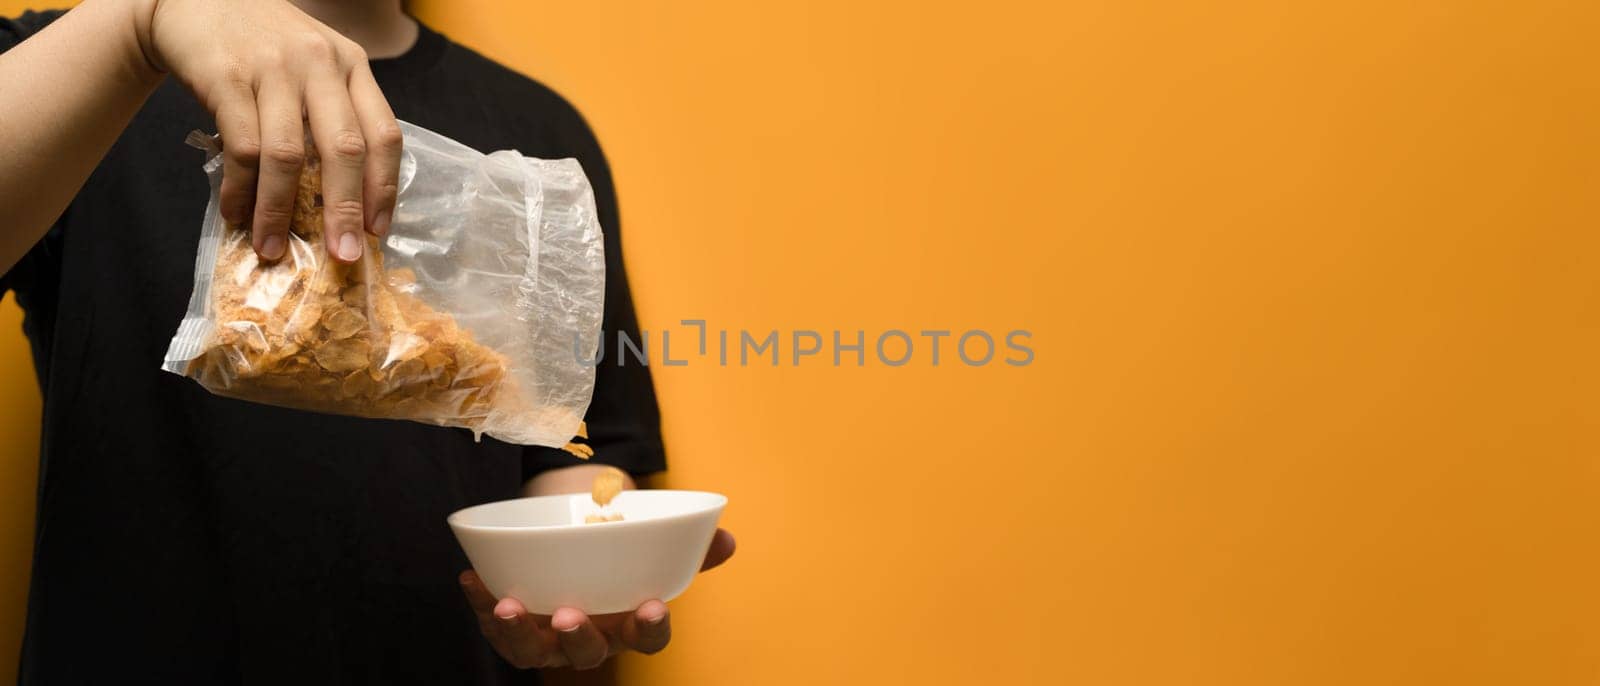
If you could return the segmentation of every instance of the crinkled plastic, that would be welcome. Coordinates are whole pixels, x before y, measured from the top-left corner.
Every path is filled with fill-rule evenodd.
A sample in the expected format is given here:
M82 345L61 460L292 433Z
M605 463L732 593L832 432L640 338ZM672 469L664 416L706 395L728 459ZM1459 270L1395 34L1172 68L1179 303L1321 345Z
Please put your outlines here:
M169 346L162 369L192 378L217 395L300 409L462 427L512 443L561 447L577 433L592 396L595 354L603 309L604 279L603 241L590 186L577 160L536 160L508 150L485 155L427 129L403 122L404 147L398 199L389 233L382 239L370 237L362 261L347 266L330 259L323 244L319 162L310 160L302 174L286 255L274 263L257 261L248 227L226 225L218 211L222 161L215 140L196 132L189 142L213 153L204 166L212 185L196 262L195 285L187 312Z

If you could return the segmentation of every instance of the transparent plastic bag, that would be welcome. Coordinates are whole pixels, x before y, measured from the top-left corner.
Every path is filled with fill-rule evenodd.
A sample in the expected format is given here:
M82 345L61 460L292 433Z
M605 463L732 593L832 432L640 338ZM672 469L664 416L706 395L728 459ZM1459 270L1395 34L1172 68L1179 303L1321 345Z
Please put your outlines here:
M595 357L603 308L604 278L603 242L590 185L577 160L539 160L506 150L486 155L426 129L403 122L404 146L398 198L389 233L382 239L370 236L361 261L347 266L330 259L323 244L319 162L310 160L302 174L285 257L271 264L257 261L248 227L227 226L219 214L220 150L213 138L194 132L188 142L212 153L205 166L212 187L196 261L195 284L187 312L169 346L162 369L192 378L217 395L300 409L462 427L512 443L561 447L577 433L592 396Z

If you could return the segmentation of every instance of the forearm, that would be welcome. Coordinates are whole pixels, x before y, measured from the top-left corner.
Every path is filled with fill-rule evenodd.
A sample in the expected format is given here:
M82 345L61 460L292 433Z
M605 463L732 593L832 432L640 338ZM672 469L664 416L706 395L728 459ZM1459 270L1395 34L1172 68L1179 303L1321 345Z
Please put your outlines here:
M524 483L523 492L524 496L537 496L588 492L591 488L596 475L610 467L600 464L584 464L548 470ZM630 476L624 479L624 489L633 489L637 486Z
M0 271L8 269L40 238L69 202L163 76L150 64L139 38L146 34L153 4L150 0L87 0L40 32L0 55L0 141L0 204L9 219L0 223Z

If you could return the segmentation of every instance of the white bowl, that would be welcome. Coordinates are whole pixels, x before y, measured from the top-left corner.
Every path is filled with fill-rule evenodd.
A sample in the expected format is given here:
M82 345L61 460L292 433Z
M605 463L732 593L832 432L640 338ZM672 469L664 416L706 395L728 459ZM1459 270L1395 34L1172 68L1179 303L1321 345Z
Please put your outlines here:
M699 570L727 500L723 495L705 492L668 490L633 490L621 492L612 502L609 510L623 514L623 521L585 524L584 516L600 511L587 493L515 499L470 507L449 515L448 521L477 574L496 597L516 597L530 613L551 614L559 607L572 607L591 614L632 611L648 599L672 600L686 589Z

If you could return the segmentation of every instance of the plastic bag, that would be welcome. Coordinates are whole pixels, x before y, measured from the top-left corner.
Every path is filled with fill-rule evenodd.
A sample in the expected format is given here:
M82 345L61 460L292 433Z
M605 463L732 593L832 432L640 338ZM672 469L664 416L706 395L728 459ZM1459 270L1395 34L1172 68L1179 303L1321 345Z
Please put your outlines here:
M303 169L285 257L273 263L257 261L248 227L227 226L219 214L220 149L211 137L195 132L188 141L213 153L205 166L212 188L196 259L195 284L187 312L169 346L162 369L192 378L217 395L300 409L462 427L512 443L560 447L575 435L592 397L593 363L603 309L604 277L603 241L590 186L577 160L539 160L506 150L485 155L426 129L403 122L404 146L398 197L390 232L382 239L370 236L361 261L347 266L331 259L324 248L318 161L310 160Z

